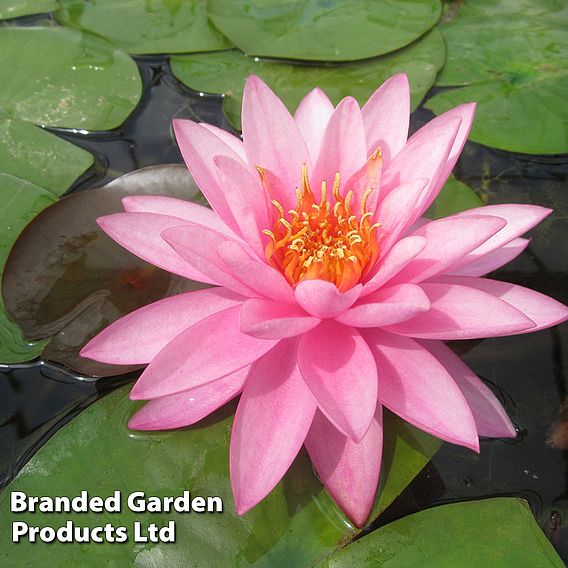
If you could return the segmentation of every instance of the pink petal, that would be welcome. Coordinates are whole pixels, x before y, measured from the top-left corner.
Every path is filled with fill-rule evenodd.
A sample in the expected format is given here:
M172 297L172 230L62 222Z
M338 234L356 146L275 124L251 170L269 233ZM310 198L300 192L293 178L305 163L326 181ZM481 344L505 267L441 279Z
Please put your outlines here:
M482 278L454 276L439 276L435 281L448 285L466 286L471 289L488 294L505 302L515 308L533 321L535 326L528 329L514 331L510 335L532 332L558 325L568 319L568 307L548 296L527 288L506 282Z
M240 235L256 251L259 256L264 256L264 245L262 237L262 230L269 227L268 209L264 190L257 175L255 176L241 163L224 156L217 156L214 161L221 184L225 189L225 193L228 205L239 229Z
M184 260L216 283L246 296L256 296L254 292L228 271L217 252L217 248L221 243L234 241L221 233L195 225L185 225L178 227L173 227L162 232L162 237L167 245Z
M310 155L313 163L317 159L323 139L326 127L331 116L334 110L334 106L329 99L321 89L315 88L302 99L295 113L294 118L303 137Z
M335 285L330 282L317 279L319 280L303 280L295 287L295 297L298 304L307 312L314 317L323 318L330 318L335 317L350 307L358 299L363 287L359 284L344 293L339 291Z
M410 91L407 76L402 72L391 77L379 87L362 108L362 114L366 130L367 150L369 154L373 152L380 147L387 162L391 160L404 146L407 140L410 114Z
M419 286L411 284L402 284L382 289L361 299L353 306L336 318L340 323L356 327L380 327L400 322L411 318L419 313L427 311L430 306L429 299Z
M152 361L135 384L130 394L130 399L152 399L171 395L200 386L225 376L251 364L272 348L278 341L257 339L240 332L240 306L235 306L205 318L175 337Z
M242 515L263 499L277 484L289 468L301 448L312 422L316 408L316 401L300 375L295 357L296 341L286 340L260 359L254 367L247 382L237 409L231 435L230 462L231 481L237 514Z
M240 244L232 241L226 241L218 245L218 254L227 270L252 290L263 296L284 302L295 303L294 291L282 273L265 263L248 255Z
M241 313L241 331L258 338L265 339L278 339L300 335L316 327L321 320L310 316L295 305L285 304L269 300L253 298L246 301L243 305Z
M489 205L464 211L450 217L455 218L462 219L478 215L493 215L507 220L507 225L492 238L477 249L465 257L459 265L460 267L480 259L485 255L498 249L529 230L539 223L553 211L545 207L521 204L504 204L502 205Z
M507 264L519 256L526 248L531 239L517 238L497 249L480 257L466 264L459 263L459 266L453 268L450 273L454 275L471 276L483 276L498 269ZM475 251L466 257L466 258L475 253Z
M382 457L383 441L382 407L378 405L369 429L360 442L356 443L339 432L321 413L317 411L306 439L305 444L313 464L320 478L333 499L351 520L359 527L363 526L369 515L377 489Z
M185 427L195 424L236 396L241 392L250 371L250 365L227 376L199 387L176 394L152 400L146 403L129 421L128 428L137 430L160 430Z
M125 211L132 213L155 213L172 217L176 217L194 224L202 225L232 237L236 239L236 234L226 226L219 216L212 210L206 207L187 201L171 197L156 195L139 195L137 196L128 196L122 199L122 204Z
M463 256L474 250L488 240L506 225L506 220L497 217L477 215L462 219L451 218L439 219L423 226L415 232L413 236L420 236L425 238L427 243L423 250L396 275L388 282L392 284L406 282L421 282L452 267L461 260Z
M449 340L458 339L469 339L510 335L521 330L529 330L535 327L534 322L514 307L490 294L465 286L450 284L429 282L420 284L430 299L431 307L429 311L420 314L409 320L387 327L388 331L416 338Z
M234 159L240 161L239 155L207 128L190 120L174 119L173 124L176 137L181 153L190 172L211 206L224 222L228 226L234 231L239 231L228 206L224 190L219 181L213 160L215 156L224 155Z
M379 393L379 402L415 426L441 439L479 451L479 442L474 418L461 391L450 375L434 356L412 339L394 335L378 330L367 330L365 337L375 357L380 378Z
M362 197L367 191L372 190L368 195L366 201L366 211L375 212L379 198L380 179L381 179L383 159L381 153L378 151L371 154L366 163L363 164L360 169L353 174L345 185L346 190L352 190L355 198L355 207L360 206Z
M360 441L367 431L376 408L377 384L377 371L373 357L365 341L355 329L340 324L331 320L323 322L315 329L303 335L300 339L298 350L298 363L302 375L318 401L319 408L337 428L356 442Z
M294 119L281 101L260 78L251 75L247 80L243 95L242 129L245 148L249 164L253 166L259 166L269 170L279 178L291 194L295 198L295 188L300 187L302 167L304 163L311 169L310 159L304 140Z
M472 412L479 435L484 437L515 438L517 434L514 426L501 404L493 393L460 359L453 351L440 341L424 341L420 342L445 368L452 377L461 390Z
M236 154L237 154L243 163L247 163L247 158L242 139L220 128L210 124L203 122L199 124L209 131L214 134Z
M265 193L270 201L275 200L281 205L285 212L297 208L297 195L294 188L291 189L288 185L272 172L265 168L259 168L259 173L260 179ZM273 204L271 204L272 208L268 207L271 213L273 218L277 211Z
M118 213L97 218L97 223L110 237L127 250L150 263L172 273L180 275L189 279L212 284L219 284L215 278L204 274L194 266L188 263L167 244L161 236L162 231L174 227L187 224L187 222L179 218L153 213Z
M365 296L372 293L381 287L397 273L399 272L423 250L427 242L424 237L412 236L399 240L386 255L386 256L378 261L374 274L368 281L364 283L361 296Z
M240 304L246 299L222 288L211 288L177 295L152 303L126 315L104 329L81 349L81 356L107 363L132 365L149 363L170 341L189 327L215 313Z
M313 192L318 199L321 194L321 182L326 181L330 196L336 173L340 173L342 182L342 190L345 191L344 183L364 165L367 159L365 132L361 111L356 100L351 97L346 97L339 104L331 116L327 125L319 156L315 164L313 173L310 177ZM357 207L357 202L353 200L353 206Z

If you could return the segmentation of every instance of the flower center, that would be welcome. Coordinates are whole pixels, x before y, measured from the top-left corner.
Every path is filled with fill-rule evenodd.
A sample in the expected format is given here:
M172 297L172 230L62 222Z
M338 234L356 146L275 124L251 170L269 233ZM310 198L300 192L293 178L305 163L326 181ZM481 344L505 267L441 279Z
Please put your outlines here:
M340 291L344 292L354 286L379 257L379 246L375 233L381 223L372 223L373 212L367 211L367 199L373 188L368 189L362 196L359 217L351 209L353 192L349 190L343 198L340 192L340 174L336 173L331 196L329 198L325 180L321 186L321 197L318 203L311 190L305 164L302 169L302 187L296 189L297 197L296 208L286 212L278 201L271 200L276 212L276 220L272 229L262 231L271 238L266 247L266 256L272 265L279 268L292 286L303 280L314 279L322 279L332 282Z

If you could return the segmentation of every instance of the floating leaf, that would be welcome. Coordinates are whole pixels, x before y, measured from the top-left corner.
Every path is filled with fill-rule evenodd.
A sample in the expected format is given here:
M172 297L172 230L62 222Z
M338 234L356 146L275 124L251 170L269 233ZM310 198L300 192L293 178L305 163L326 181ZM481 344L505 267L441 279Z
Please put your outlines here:
M0 107L10 116L45 125L91 130L107 130L119 126L132 111L140 99L142 84L136 64L127 54L103 39L73 30L59 27L6 27L0 29L0 76L9 78L0 90Z
M93 164L93 156L88 152L32 124L16 119L0 119L0 171L25 179L50 191L58 196L62 195L81 174Z
M57 433L39 451L0 497L0 534L9 539L12 521L21 521L33 526L61 527L69 519L77 526L100 526L110 521L115 526L126 526L130 535L128 542L117 544L52 543L48 546L26 543L0 547L0 565L32 566L38 563L79 566L87 554L93 565L114 563L118 566L184 566L188 565L226 567L255 565L269 567L312 566L358 533L339 511L315 477L307 455L302 451L284 478L264 501L242 517L235 516L228 467L228 447L234 404L230 404L196 426L176 431L157 433L137 433L128 430L126 424L138 404L128 400L128 388L122 388L96 403ZM85 489L91 495L108 496L118 489L122 494L122 512L108 517L90 513L61 514L21 513L16 516L9 512L11 491L23 491L30 495L75 496ZM223 514L169 513L133 513L126 507L126 499L131 492L142 491L147 495L180 496L185 489L195 496L220 496L225 504ZM133 542L133 523L138 520L146 528L150 522L164 527L172 519L176 525L176 543L141 545ZM431 456L406 445L406 452L398 453L389 465L383 464L382 477L398 479L400 471L412 471L415 476ZM396 437L415 438L420 445L429 445L430 436L391 416L385 427L390 446L397 446Z
M533 568L562 568L564 564L538 526L527 503L521 499L505 498L495 498L484 500L451 504L437 507L411 515L380 528L332 555L317 568L372 568L396 566L396 568L439 568L446 567L475 568L483 566L498 568L529 566Z
M404 0L384 2L373 0L354 1L336 0L306 0L302 2L283 2L276 0L208 0L207 7L210 16L217 28L245 53L258 56L320 61L350 61L373 57L394 51L407 45L421 36L437 22L441 12L441 0Z
M213 25L208 17L205 6L206 0L155 0L151 2L144 0L97 0L89 2L82 0L59 0L61 7L56 13L57 20L64 25L69 25L101 36L120 46L130 53L141 54L193 52L209 51L230 48L231 44Z
M296 65L287 63L258 61L234 51L171 57L172 72L187 86L197 91L225 94L224 111L235 127L240 128L240 115L243 85L248 75L255 74L264 79L275 91L292 112L303 96L316 86L321 87L336 104L346 95L354 96L362 104L384 80L395 73L404 72L408 74L411 86L412 107L416 108L433 83L437 73L443 64L445 56L444 43L438 31L434 30L410 46L395 53L368 61L348 64L328 66Z
M190 199L200 195L185 166L172 165L147 168L126 175L104 187L65 197L45 210L28 225L13 247L4 272L3 295L8 312L28 339L52 338L43 353L43 358L60 362L81 373L97 376L108 376L131 371L133 367L112 366L81 358L78 354L83 345L103 327L125 314L168 295L203 286L163 271L131 254L109 238L96 224L97 217L122 210L120 199L127 195L144 194L163 194Z
M479 207L484 205L483 201L472 188L456 179L454 175L450 175L442 189L426 214L429 218L436 219L452 215L464 210Z
M53 11L57 8L57 4L56 0L3 0L0 6L0 20L41 13Z
M460 87L437 94L425 104L438 114L464 102L477 101L478 108L470 139L486 145L520 153L555 154L568 152L568 66L568 10L566 3L541 0L524 0L517 2L496 2L492 0L476 0L475 2L453 3L447 15L452 20L440 26L448 47L447 62L437 81L437 85Z

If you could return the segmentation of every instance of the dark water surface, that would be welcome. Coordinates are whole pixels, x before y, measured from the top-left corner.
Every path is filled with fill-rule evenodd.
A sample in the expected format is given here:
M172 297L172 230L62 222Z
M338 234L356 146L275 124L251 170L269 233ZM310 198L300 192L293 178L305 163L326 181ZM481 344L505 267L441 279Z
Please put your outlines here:
M558 328L516 337L454 343L455 347L469 365L494 389L518 428L519 436L515 441L483 440L479 456L463 448L446 444L411 485L378 521L379 525L424 508L443 503L493 496L519 496L528 500L541 526L564 560L568 562L568 450L549 445L551 429L567 396L568 380L565 364L568 353L568 324ZM526 253L493 276L536 289L568 304L568 249L566 245L568 236L568 156L551 157L515 155L468 143L454 173L489 203L519 202L537 204L553 208L554 214L531 232L532 241ZM231 129L221 110L222 97L200 95L179 84L168 69L167 57L137 58L145 84L144 95L137 111L121 128L114 131L82 135L66 130L51 130L96 154L96 165L76 183L71 192L103 184L129 171L151 165L182 161L171 132L171 120L176 117L197 119ZM87 406L129 378L88 380L38 362L27 365L0 366L0 487L9 482L32 455L55 431ZM428 111L420 109L413 115L412 130L434 116ZM568 424L565 436L568 448Z

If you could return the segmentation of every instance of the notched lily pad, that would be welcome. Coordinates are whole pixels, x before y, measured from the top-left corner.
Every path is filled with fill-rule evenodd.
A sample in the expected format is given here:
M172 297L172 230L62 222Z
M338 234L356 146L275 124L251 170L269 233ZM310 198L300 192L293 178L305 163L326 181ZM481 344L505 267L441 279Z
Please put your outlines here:
M279 0L207 0L207 7L214 24L239 48L248 55L281 58L320 61L349 61L378 56L401 48L415 40L431 28L437 21L441 12L441 0L400 0L396 2L378 2L374 0L347 1L343 0L305 0L301 2L283 2Z
M477 142L509 151L537 154L556 154L568 152L568 66L568 10L565 3L539 0L524 0L516 2L496 2L492 0L477 0L473 2L452 2L447 22L439 25L447 44L448 52L447 62L437 81L438 86L457 87L434 96L425 105L438 114L464 102L477 101L478 107L470 138Z
M142 87L140 76L135 62L123 51L101 38L62 27L0 27L0 76L9 78L0 89L0 106L9 116L44 125L91 130L108 130L119 126L133 110L140 99Z
M390 76L399 72L407 73L410 81L412 109L416 108L433 83L445 60L445 45L438 30L434 30L411 45L394 53L362 62L321 66L313 65L294 65L289 63L261 61L244 55L236 51L228 51L216 53L175 56L171 58L172 70L178 79L193 90L226 95L223 107L228 118L236 128L240 128L240 116L243 86L248 75L256 74L266 81L292 112L303 97L316 86L321 87L335 104L348 95L354 96L361 105Z
M57 8L57 0L3 0L0 6L0 20L7 19L53 11Z
M81 490L87 490L90 495L108 496L118 489L122 495L122 512L112 517L114 526L126 526L131 536L127 542L119 544L53 543L47 546L23 542L16 544L0 541L0 565L32 566L41 563L76 566L82 562L87 554L94 565L113 563L122 566L187 566L190 558L192 565L222 567L246 566L269 567L312 566L360 533L343 516L315 477L307 454L302 451L284 478L264 501L242 517L235 515L229 479L229 439L235 405L231 403L193 427L168 432L140 433L127 430L127 421L139 404L128 400L129 387L124 387L94 404L53 436L33 457L0 498L0 539L9 539L14 515L9 512L10 491L23 491L30 495L78 495ZM406 486L399 479L415 476L431 456L398 442L398 438L415 439L427 447L430 437L395 417L390 417L386 424L387 445L405 449L383 466L382 473L386 487L399 483L398 493ZM132 491L142 491L149 495L172 496L180 495L187 489L194 496L220 496L225 504L223 514L176 513L134 513L126 507L125 500ZM16 518L33 526L63 526L69 519L78 526L101 526L101 516L93 513L74 513L62 516L37 513L19 513ZM176 524L176 542L145 546L132 542L133 523L138 520L145 528L150 522L164 527L171 519Z
M84 30L105 38L120 46L130 53L139 54L174 53L211 51L230 48L232 44L215 28L209 19L205 8L206 0L155 0L151 2L144 0L98 0L87 2L83 0L59 0L60 9L55 14L58 21L62 24Z
M103 187L65 197L40 213L25 229L12 249L5 268L3 280L3 296L9 314L22 330L26 338L32 340L52 338L42 354L44 358L62 363L78 372L95 376L109 376L131 371L134 367L112 366L81 358L78 354L83 345L103 327L125 314L168 295L203 286L168 273L149 264L130 253L111 240L96 224L96 217L122 211L121 198L128 195L147 194L163 194L186 199L198 199L198 189L184 166L171 165L147 168L128 174Z

